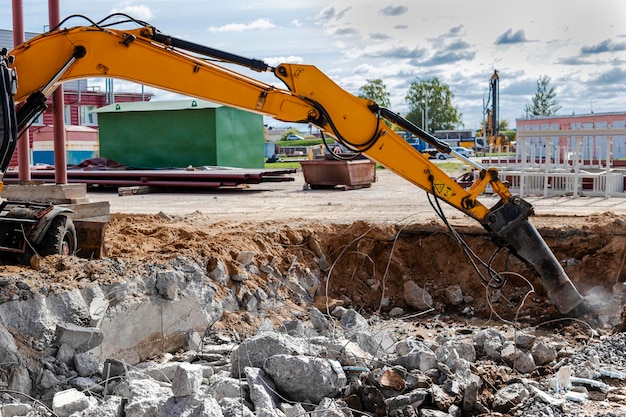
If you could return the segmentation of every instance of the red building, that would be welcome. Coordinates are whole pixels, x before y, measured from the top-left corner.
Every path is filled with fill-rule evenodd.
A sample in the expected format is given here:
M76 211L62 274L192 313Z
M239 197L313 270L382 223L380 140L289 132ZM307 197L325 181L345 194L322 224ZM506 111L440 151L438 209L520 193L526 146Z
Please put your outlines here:
M91 112L97 108L117 102L122 103L127 102L148 101L152 98L152 94L114 92L112 80L106 78L103 89L101 86L89 85L90 80L85 79L68 82L64 84L64 112L66 125L85 126L98 129L97 114ZM52 109L52 100L48 99L48 110L34 122L29 133L29 145L32 163L33 147L33 137L39 129L45 126L52 126L54 121ZM12 31L0 29L0 48L4 47L10 50L14 48ZM66 137L66 145L71 145L70 141L76 138L81 142L80 133L76 134L76 128L73 135ZM11 160L10 167L16 167L18 163L17 148ZM31 32L25 32L25 39L28 40L39 34ZM141 90L140 85L136 89Z
M517 119L516 124L518 139L517 150L522 153L520 138L524 136L526 152L538 158L547 157L564 161L574 154L584 161L597 161L606 160L607 156L612 160L626 158L626 135L623 131L626 127L626 112L611 112L564 116L550 116L531 118ZM572 131L581 131L580 134L572 134ZM614 132L615 128L621 131Z
M148 101L152 98L152 94L132 93L113 93L109 87L112 83L106 82L107 91L102 91L97 88L89 87L88 80L78 80L64 84L64 116L66 125L90 127L94 129L98 128L97 114L92 110L114 103ZM29 145L31 157L33 163L33 141L36 137L38 130L45 126L52 126L54 122L52 101L50 97L48 101L48 108L31 126L29 133ZM84 142L79 133L74 132L72 136L66 136L66 146L71 153L72 141ZM8 167L13 168L19 164L17 148ZM50 162L36 159L34 162ZM73 157L67 157L68 162L72 161Z

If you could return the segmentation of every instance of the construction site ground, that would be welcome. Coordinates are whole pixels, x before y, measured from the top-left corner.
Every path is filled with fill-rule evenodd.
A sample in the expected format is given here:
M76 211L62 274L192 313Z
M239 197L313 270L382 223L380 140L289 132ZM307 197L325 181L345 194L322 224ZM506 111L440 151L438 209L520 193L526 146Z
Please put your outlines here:
M295 182L255 185L248 188L194 193L159 192L121 197L109 192L89 193L90 201L108 200L114 217L107 228L106 243L109 256L141 259L180 255L205 256L212 251L243 250L248 244L257 245L269 255L289 257L275 251L300 251L298 261L306 262L308 248L298 248L313 236L329 260L337 262L328 287L334 297L346 297L359 308L372 312L386 303L391 310L395 301L402 306L403 281L416 278L433 293L441 295L448 286L458 284L475 299L473 309L479 317L493 317L494 309L485 302L483 284L459 246L434 213L425 192L389 171L378 169L376 181L371 187L353 190L307 190L301 173L294 174ZM547 198L529 196L525 198L534 205L536 215L530 219L544 237L576 286L584 294L592 288L601 286L611 290L615 284L625 282L626 199L591 197L572 198L567 196ZM502 315L507 321L518 317L549 318L555 311L546 307L542 289L520 262L500 256L494 259L494 266L504 271L506 262L511 269L524 274L523 278L511 278L508 286L517 292ZM448 222L463 234L473 251L486 262L496 249L477 222L455 209L442 203ZM497 201L495 197L483 196L481 201L489 207ZM527 278L539 297L525 297L529 288ZM349 254L341 253L347 246Z
M106 234L107 257L125 260L129 275L133 274L132 264L163 263L182 257L204 260L209 271L211 259L234 259L247 250L255 254L255 262L283 270L320 270L320 257L328 262L317 284L308 289L312 304L326 312L339 305L357 310L365 316L387 319L394 308L400 309L401 333L427 338L470 328L501 327L538 330L546 337L563 338L579 346L624 329L622 306L626 276L626 198L568 197L526 197L534 205L536 214L531 220L543 236L575 285L594 305L595 313L571 318L563 317L548 300L543 289L526 265L498 250L478 223L453 208L441 203L447 219L476 256L500 272L506 271L507 283L500 289L489 288L476 272L452 234L435 214L424 191L386 170L377 170L377 180L370 187L344 191L337 189L308 190L300 172L294 174L295 181L254 185L244 188L191 192L158 192L121 196L114 190L89 191L89 201L110 201L111 217ZM226 312L212 328L253 335L263 319L269 318L275 324L307 314L300 298L280 309L252 314L244 310ZM60 291L89 285L89 281L109 279L107 273L82 264L55 260L45 262L42 271L52 271L46 285ZM429 308L420 309L410 305L405 297L406 281L415 282L433 297ZM626 391L622 388L612 404L623 412L626 405ZM464 297L461 302L451 302L448 290L459 285ZM35 281L39 275L23 274L23 278L34 292L43 283ZM267 289L259 274L252 276L246 285ZM498 201L493 197L482 196L483 203L490 206ZM543 368L535 377L543 377L551 371ZM233 265L226 265L232 274Z
M316 240L325 256L336 265L328 289L335 298L346 297L358 308L373 312L386 304L388 310L402 303L403 282L409 279L420 281L431 293L441 295L449 285L458 284L475 299L473 309L479 317L493 317L493 306L485 302L483 283L457 243L434 212L424 191L386 170L377 170L377 180L368 188L349 190L308 190L301 173L294 174L294 182L253 185L246 188L191 193L161 192L124 196L111 192L89 192L90 201L108 200L111 205L112 219L107 228L106 243L108 256L141 260L184 255L192 257L245 249L250 245L270 256L291 259L284 251L293 252L299 262L311 262L316 255L305 244L311 239ZM544 237L578 289L584 294L595 287L611 288L625 281L626 198L572 197L567 196L546 198L529 196L527 200L534 204L535 214L531 221ZM511 281L502 291L512 290L517 292L506 306L507 314L499 312L504 319L512 320L516 317L548 318L555 312L546 306L541 287L521 263L502 254L495 258L492 265L501 271L507 267L524 275ZM486 262L498 248L488 239L479 223L442 202L442 207L450 224L463 235L473 251ZM482 196L481 201L489 207L497 202L496 197ZM526 297L530 283L538 297Z

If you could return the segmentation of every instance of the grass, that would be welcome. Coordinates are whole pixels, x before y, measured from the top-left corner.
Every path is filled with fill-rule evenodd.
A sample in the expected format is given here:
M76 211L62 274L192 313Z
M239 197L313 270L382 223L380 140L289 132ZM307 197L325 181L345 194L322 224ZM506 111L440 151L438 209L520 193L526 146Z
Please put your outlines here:
M460 169L467 166L458 163L452 162L442 162L435 165L447 174L450 175L460 175ZM301 164L297 161L282 161L284 162L267 163L267 161L264 165L265 169L301 169ZM376 164L376 169L385 169L385 167L379 164Z
M300 169L301 167L300 163L296 161L285 161L283 162L265 163L265 168L268 169Z

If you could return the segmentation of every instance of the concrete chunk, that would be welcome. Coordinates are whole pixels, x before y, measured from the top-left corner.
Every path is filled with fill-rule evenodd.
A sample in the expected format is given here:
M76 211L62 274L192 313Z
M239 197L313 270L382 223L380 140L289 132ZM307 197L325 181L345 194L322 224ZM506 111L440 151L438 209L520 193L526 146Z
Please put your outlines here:
M531 350L532 355L537 365L543 365L549 363L557 358L557 351L555 346L545 341L541 340L541 341L535 343Z
M340 320L341 324L345 327L352 330L362 330L366 331L370 330L369 324L365 318L353 309L348 309L342 316Z
M244 370L246 375L246 379L249 385L250 393L250 397L254 405L256 410L261 409L267 409L272 410L278 407L280 400L276 394L276 387L274 383L270 378L266 376L265 372L261 369L250 367L246 367Z
M79 376L84 377L88 377L98 373L99 369L99 364L97 360L90 354L86 353L78 353L73 357L74 362L74 366Z
M174 397L181 397L194 395L199 389L201 385L203 376L202 369L200 366L187 363L179 364L172 380L172 384L171 386Z
M52 407L54 413L60 417L68 417L72 414L83 410L87 408L91 405L88 397L83 393L73 388L56 393L53 398Z
M157 274L156 281L155 285L158 292L161 296L167 299L172 300L176 299L178 294L179 282L184 282L184 274L180 271L159 271Z
M523 373L529 373L535 370L536 366L534 359L531 353L524 349L519 348L512 343L508 343L501 351L501 358L505 361L515 369Z
M283 333L262 333L244 341L231 353L231 376L236 377L240 377L243 373L244 367L249 366L259 368L263 368L266 359L278 354L302 354L309 351L310 347L304 340L287 335Z
M56 329L56 343L59 345L66 344L70 346L77 352L85 352L98 346L103 342L104 334L101 329L90 327L82 327L72 323L58 323Z
M32 410L32 406L28 404L16 403L5 404L0 406L0 415L3 417L19 417L28 415Z
M347 382L346 375L337 361L305 356L295 356L280 354L267 359L263 368L268 375L273 379L279 391L285 394L288 400L310 402L317 404L324 398L336 396Z
M512 408L523 401L527 397L529 396L529 392L522 383L514 383L501 389L495 393L492 407L495 412L507 413Z
M424 289L418 286L415 282L411 281L407 281L404 285L404 298L406 303L410 306L416 309L421 311L430 309L433 305L433 299L431 295Z

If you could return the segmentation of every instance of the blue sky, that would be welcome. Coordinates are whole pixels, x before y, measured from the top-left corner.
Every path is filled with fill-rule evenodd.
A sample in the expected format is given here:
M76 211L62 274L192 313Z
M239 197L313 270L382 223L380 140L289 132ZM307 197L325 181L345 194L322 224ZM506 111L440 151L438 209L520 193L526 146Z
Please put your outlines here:
M465 128L478 128L483 117L483 102L487 97L489 79L495 68L500 73L500 104L501 118L508 120L512 128L535 92L537 79L542 75L550 76L562 108L560 114L626 111L626 2L622 0L600 0L593 2L577 0L484 1L480 0L376 0L297 0L232 0L227 2L210 0L146 0L142 1L60 0L62 17L78 13L98 21L112 12L120 11L147 21L164 33L248 57L262 59L273 66L281 62L314 64L346 90L355 93L368 79L381 78L391 94L391 109L402 114L409 110L404 98L412 81L437 77L452 88L454 103L462 113ZM26 31L44 31L48 25L47 0L23 0ZM2 0L3 12L0 16L0 28L11 29L10 0ZM257 78L280 85L270 74L252 73ZM156 100L173 99L170 93L153 90ZM116 89L127 91L140 87L116 82ZM74 19L68 26L85 24Z

